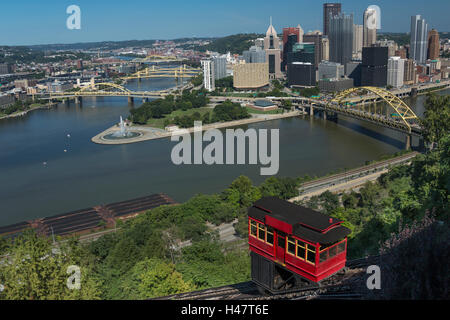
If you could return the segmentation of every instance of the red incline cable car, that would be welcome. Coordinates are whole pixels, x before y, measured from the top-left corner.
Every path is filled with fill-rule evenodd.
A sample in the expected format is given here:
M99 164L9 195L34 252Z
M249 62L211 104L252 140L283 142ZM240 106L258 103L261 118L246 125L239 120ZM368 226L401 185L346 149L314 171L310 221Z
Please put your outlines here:
M345 267L347 236L352 231L341 225L343 221L331 217L307 208L293 204L275 197L266 197L257 201L248 209L249 223L249 247L251 251L251 268L252 280L260 287L273 293L279 292L309 284L315 284L320 285L321 281L328 278Z

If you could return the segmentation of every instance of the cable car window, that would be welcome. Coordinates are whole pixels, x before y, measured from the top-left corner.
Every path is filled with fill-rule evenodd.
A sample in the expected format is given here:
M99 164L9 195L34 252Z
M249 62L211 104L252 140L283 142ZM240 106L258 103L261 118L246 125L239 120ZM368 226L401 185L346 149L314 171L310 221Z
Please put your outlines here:
M266 241L269 245L273 245L274 239L273 233L273 229L271 228L267 228L267 237Z
M261 241L265 241L266 237L266 231L264 225L258 223L258 239L263 240Z
M293 255L295 255L295 240L293 238L289 237L288 237L287 241L288 243L287 248L287 252Z
M336 256L337 252L337 246L332 246L334 247L330 247L328 251L329 251L329 256L330 258Z
M306 250L306 245L305 243L301 241L297 241L297 257L303 260L305 260Z
M257 237L257 226L256 222L255 222L251 220L250 221L250 234L255 237Z
M340 253L344 251L345 251L345 241L344 241L340 243L339 243L337 247L337 252Z
M285 247L285 237L279 236L278 237L278 242L277 240L278 244L277 243L278 247L284 249Z
M307 245L307 255L306 260L311 263L314 264L315 264L315 255L316 257L315 251L315 247L311 246L312 245Z
M320 253L319 260L320 258L319 262L323 262L327 260L328 256L328 250L324 250L326 251L323 251Z

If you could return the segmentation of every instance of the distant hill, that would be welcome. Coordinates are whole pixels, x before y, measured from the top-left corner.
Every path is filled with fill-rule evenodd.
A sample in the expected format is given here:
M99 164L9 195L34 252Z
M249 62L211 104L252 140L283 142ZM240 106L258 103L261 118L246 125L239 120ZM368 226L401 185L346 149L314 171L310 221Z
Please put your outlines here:
M257 34L254 33L250 34L242 34L232 35L217 39L213 41L208 45L197 48L201 51L206 51L206 50L218 52L223 54L229 52L233 54L242 54L242 52L249 49L253 44L253 40L265 36L262 34Z
M93 42L80 43L66 44L51 44L39 45L23 46L34 50L47 51L70 50L90 50L95 49L108 50L112 50L129 47L150 47L158 40L128 40L124 41L115 41ZM170 40L176 42L184 42L192 40L209 40L215 38L182 38L178 39Z
M248 50L256 38L265 36L262 34L256 34L240 34L232 35L220 38L183 38L171 40L176 43L180 43L199 40L203 41L207 40L212 41L207 45L202 46L195 44L184 44L179 47L186 49L192 49L204 52L207 50L223 53L231 52L232 53L241 54L244 50ZM157 40L130 40L128 41L115 41L95 42L85 43L63 44L52 44L25 46L28 48L38 51L79 50L113 50L128 47L151 47Z

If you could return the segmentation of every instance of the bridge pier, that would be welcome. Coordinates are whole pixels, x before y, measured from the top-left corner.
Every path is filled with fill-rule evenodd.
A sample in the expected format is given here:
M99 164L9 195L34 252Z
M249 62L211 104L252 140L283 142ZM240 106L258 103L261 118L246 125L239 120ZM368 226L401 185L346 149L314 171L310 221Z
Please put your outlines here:
M133 105L134 103L134 97L128 97L128 104Z
M323 115L321 116L323 116L323 120L327 120L327 113L324 109L323 111Z
M311 117L314 116L314 112L313 107L314 106L310 105L309 112L309 114Z
M407 134L406 136L405 143L405 150L410 150L411 148L411 144L412 136L411 134Z
M76 96L75 99L75 104L81 104L82 102L82 97L80 97Z
M144 103L148 102L148 98L144 97L143 96L142 102Z

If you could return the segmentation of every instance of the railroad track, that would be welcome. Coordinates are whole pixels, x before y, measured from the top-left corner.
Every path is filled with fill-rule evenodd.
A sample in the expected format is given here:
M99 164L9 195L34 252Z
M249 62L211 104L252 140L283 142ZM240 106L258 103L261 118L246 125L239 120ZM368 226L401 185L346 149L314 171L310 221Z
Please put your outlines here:
M156 300L219 300L227 300L238 299L242 295L248 294L249 295L253 294L258 295L258 290L256 285L251 281L230 285L228 285L219 287L206 289L192 292L177 294L164 297L156 298Z
M352 260L348 261L344 270L323 281L321 287L313 286L309 286L291 290L278 294L263 295L259 292L257 287L252 281L212 288L191 292L178 294L157 298L154 300L278 300L282 299L287 300L335 299L359 299L364 295L356 289L363 279L366 274L365 267L379 262L380 256L371 256L371 257Z

